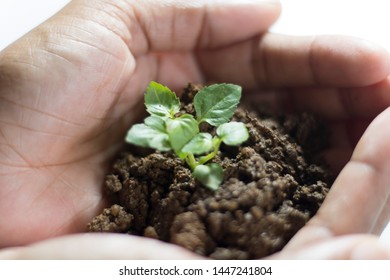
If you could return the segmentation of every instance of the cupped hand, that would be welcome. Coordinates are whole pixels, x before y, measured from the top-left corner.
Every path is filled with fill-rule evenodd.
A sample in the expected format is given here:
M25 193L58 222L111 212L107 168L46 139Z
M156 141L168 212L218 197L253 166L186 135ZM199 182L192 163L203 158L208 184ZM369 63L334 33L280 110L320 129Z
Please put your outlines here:
M383 49L357 39L327 36L319 37L291 37L267 33L267 29L276 19L280 11L279 3L271 1L97 1L75 0L52 18L3 51L0 55L0 222L0 247L20 246L52 237L84 231L86 223L105 206L102 184L109 162L122 145L125 132L143 110L142 95L150 80L158 81L177 91L189 82L231 82L243 85L245 90L255 96L264 96L270 92L276 106L289 105L289 110L307 110L316 112L329 120L334 131L333 145L327 156L335 169L345 166L319 213L291 242L277 257L299 257L304 250L342 239L374 238L363 234L378 234L389 218L388 199L389 138L390 130L386 131L390 112L386 111L373 121L374 117L390 105L388 75L390 71L390 57ZM69 253L70 244L83 244L91 249L102 236L76 235L47 241L28 247L4 251L3 256L16 256L45 257L48 248L64 249L68 253L67 257L76 258L79 251ZM136 246L141 249L117 257L139 257L150 244L169 248L169 257L194 256L176 247L145 239L112 235L111 239L122 246ZM372 122L349 161L350 155L357 140L371 120ZM334 257L338 248L346 253L351 247L335 247L334 255L323 255L312 253L313 257ZM114 253L94 255L115 258ZM153 258L153 253L142 256Z

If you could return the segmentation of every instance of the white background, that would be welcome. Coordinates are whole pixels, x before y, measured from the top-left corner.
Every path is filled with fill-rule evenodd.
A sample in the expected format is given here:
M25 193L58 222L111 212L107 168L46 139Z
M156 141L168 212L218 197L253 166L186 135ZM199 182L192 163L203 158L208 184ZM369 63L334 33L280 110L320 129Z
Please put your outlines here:
M390 51L390 1L386 0L281 0L283 7L283 11L279 20L271 30L275 32L293 35L334 34L344 34L364 38L378 43L386 48ZM62 7L70 1L67 0L0 0L0 50L58 11ZM385 232L382 236L383 240L390 244L390 226L388 226Z

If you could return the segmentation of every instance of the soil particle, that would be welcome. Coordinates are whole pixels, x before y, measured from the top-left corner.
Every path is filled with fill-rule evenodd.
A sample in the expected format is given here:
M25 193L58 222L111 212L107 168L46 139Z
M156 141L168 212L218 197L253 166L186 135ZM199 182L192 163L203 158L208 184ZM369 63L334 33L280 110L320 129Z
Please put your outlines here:
M126 212L123 207L115 204L110 207L104 210L103 213L93 219L93 221L88 225L96 230L93 231L108 232L117 232L121 233L123 232L127 232L131 226L134 219L134 216Z
M245 123L249 131L250 139L239 148L223 146L214 161L220 163L224 169L224 181L220 188L214 192L204 187L195 181L185 163L170 153L163 153L151 151L147 152L132 146L118 158L113 165L111 174L106 176L106 190L112 199L114 205L92 220L88 225L88 230L96 232L119 232L139 235L162 240L182 246L201 255L217 259L252 259L264 257L281 250L293 236L317 211L328 192L332 179L326 167L320 160L319 154L327 147L326 128L310 115L306 114L295 116L265 116L257 112L248 113L245 109L237 108L233 119ZM188 113L193 113L192 99L199 87L189 85L182 94L182 110ZM212 129L207 126L201 129L208 130Z

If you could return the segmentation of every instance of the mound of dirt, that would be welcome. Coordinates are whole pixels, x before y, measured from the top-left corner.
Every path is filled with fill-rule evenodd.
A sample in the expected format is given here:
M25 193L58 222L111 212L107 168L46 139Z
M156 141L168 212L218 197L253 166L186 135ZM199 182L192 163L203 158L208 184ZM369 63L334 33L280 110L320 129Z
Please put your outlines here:
M327 147L327 136L325 127L309 114L281 116L267 116L253 111L249 112L239 107L234 114L233 120L244 122L249 130L249 140L239 147L222 146L220 152L212 161L220 163L224 170L224 182L217 191L207 189L194 179L185 163L170 153L161 153L130 146L113 164L112 173L107 175L105 187L114 204L87 225L89 232L117 232L154 238L182 246L201 255L216 259L252 259L265 257L282 249L298 230L303 227L319 208L328 192L332 179L325 164L319 158L319 154ZM193 115L192 100L199 87L189 85L184 91L182 97L182 110ZM203 130L211 130L207 126Z

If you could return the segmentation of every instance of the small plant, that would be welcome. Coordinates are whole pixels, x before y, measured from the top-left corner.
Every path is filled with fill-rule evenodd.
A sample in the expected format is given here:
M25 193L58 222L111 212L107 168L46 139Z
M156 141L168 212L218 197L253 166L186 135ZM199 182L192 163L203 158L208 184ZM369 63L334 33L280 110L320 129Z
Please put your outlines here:
M191 169L194 177L204 185L213 190L218 189L223 179L223 169L218 163L207 163L215 157L222 143L232 146L238 146L249 138L248 130L242 122L229 122L241 98L241 87L231 84L217 84L205 87L194 96L194 105L196 116L185 114L180 115L180 100L170 89L156 82L150 82L144 97L147 111L152 115L145 119L143 124L133 125L127 134L126 141L139 146L151 148L161 151L173 151L178 157L186 162ZM209 133L200 131L199 127L204 121L216 128L216 135L213 136Z

